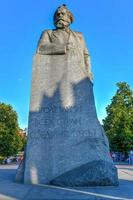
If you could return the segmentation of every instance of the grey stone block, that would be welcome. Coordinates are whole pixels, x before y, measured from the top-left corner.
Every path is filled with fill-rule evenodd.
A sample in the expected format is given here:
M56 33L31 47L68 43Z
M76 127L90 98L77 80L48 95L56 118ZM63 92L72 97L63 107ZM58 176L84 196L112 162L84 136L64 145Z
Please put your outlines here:
M29 119L29 124L28 141L26 154L26 158L24 178L25 183L39 184L37 183L51 184L67 186L77 186L100 185L118 185L117 171L110 157L108 142L102 127L97 118L93 94L93 84L80 68L79 66L62 65L64 64L57 65L58 60L56 59L53 66L49 64L49 56L36 55L34 63L32 88L31 105ZM69 68L70 69L80 77L79 81L74 82L74 77L72 73L67 80L61 78L63 74L68 73ZM47 69L52 73L52 77L48 75ZM54 73L52 70L54 66ZM78 69L80 73L77 73Z
M51 181L50 184L54 185L63 186L75 187L94 186L112 186L112 185L116 186L118 185L117 176L117 172L116 167L113 166L112 163L101 160L98 160L87 163L71 170L60 176Z

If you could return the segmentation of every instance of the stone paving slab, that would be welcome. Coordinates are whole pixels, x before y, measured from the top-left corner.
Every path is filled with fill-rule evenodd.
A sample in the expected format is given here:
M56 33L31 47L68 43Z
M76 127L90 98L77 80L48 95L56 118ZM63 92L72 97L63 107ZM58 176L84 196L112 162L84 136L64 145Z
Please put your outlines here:
M15 179L14 179L16 171L17 166L15 165L0 165L0 200L77 200L75 199L82 200L109 200L113 199L122 200L133 200L133 166L129 165L117 165L120 183L118 187L109 186L103 187L97 187L75 188L62 188L54 186L40 185L27 185L15 183Z

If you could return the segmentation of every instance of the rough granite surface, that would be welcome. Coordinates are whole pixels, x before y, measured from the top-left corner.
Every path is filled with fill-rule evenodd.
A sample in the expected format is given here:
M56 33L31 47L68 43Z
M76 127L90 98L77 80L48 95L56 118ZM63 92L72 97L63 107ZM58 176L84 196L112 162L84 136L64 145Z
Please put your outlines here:
M29 120L28 142L27 147L24 180L25 183L41 183L68 186L108 185L118 185L117 173L116 169L110 157L108 142L102 127L97 118L93 94L93 84L81 69L80 65L77 65L79 61L77 57L77 63L73 64L65 62L65 58L63 54L58 60L56 56L42 55L35 55L34 61L30 111Z

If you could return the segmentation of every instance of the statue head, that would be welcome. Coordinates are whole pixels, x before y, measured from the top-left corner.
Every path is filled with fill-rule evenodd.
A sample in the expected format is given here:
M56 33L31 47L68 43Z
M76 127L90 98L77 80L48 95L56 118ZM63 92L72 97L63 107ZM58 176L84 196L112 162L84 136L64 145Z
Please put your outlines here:
M73 14L69 11L65 4L61 5L63 6L58 7L54 14L54 26L55 24L56 28L61 28L59 29L66 27L68 27L74 20Z

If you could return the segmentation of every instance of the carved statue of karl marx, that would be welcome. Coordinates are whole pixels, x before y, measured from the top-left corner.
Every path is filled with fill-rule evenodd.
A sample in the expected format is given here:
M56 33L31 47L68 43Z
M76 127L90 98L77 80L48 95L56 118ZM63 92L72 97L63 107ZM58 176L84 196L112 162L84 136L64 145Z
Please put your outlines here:
M64 54L68 54L73 50L78 51L78 55L81 60L82 66L81 66L90 79L91 80L93 79L91 69L90 61L90 57L88 49L86 47L84 39L81 32L72 31L69 27L70 25L74 20L73 14L67 9L66 5L63 4L62 6L58 7L54 15L54 24L56 28L57 29L52 30L48 30L43 32L40 39L38 46L37 52L40 54L45 55L51 55Z

